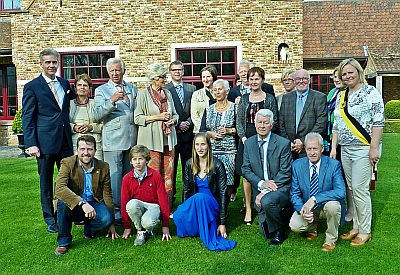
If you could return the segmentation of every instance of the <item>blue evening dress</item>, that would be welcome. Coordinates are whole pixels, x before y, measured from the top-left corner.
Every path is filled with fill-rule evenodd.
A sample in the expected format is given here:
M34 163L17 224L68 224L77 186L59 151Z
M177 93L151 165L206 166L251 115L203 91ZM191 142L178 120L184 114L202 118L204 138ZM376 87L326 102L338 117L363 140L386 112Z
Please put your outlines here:
M200 239L209 250L216 251L232 250L236 246L236 241L226 239L221 236L217 236L216 232L218 227L219 207L217 200L214 197L208 187L208 177L206 176L202 179L196 175L196 183L198 187L198 192L180 205L178 207L176 211L173 215L174 222L177 228L177 236L181 238L186 237L195 237L200 236Z

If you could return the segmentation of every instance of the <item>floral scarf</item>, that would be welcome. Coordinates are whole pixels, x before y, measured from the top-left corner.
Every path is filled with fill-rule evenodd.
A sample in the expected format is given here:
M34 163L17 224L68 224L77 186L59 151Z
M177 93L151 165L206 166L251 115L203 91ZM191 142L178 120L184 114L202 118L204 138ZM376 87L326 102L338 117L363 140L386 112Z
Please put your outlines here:
M164 92L163 88L158 92L152 89L151 84L148 88L148 91L154 103L158 108L160 112L160 114L168 111L168 95ZM164 120L162 123L162 129L167 136L171 133L171 127L167 125L166 124Z

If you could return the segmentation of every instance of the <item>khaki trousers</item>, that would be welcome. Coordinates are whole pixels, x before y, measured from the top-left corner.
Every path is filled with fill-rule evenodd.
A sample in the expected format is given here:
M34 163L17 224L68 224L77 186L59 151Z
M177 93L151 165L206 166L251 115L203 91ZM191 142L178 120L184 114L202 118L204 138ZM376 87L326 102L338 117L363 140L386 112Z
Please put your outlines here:
M369 187L371 179L372 169L369 158L369 146L342 146L341 159L344 172L349 191L351 202L349 205L349 212L353 214L353 229L358 230L359 233L366 234L371 233L372 209L371 197L370 196Z
M296 212L292 215L289 225L292 231L297 233L308 232L316 232L318 224L320 219L327 219L327 226L325 242L330 244L336 242L338 238L338 229L340 224L341 214L341 207L340 202L336 201L328 201L323 207L314 210L314 220L312 223L308 223L301 215Z
M136 199L133 199L128 202L126 206L126 210L134 225L137 230L145 229L148 231L152 231L159 221L160 213L160 208L158 204L144 202Z

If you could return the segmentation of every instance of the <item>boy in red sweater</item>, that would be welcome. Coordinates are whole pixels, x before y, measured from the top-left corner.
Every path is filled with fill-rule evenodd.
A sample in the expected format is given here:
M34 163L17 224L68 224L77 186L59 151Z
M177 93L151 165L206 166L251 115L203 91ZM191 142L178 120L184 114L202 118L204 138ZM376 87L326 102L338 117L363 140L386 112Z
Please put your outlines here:
M167 194L159 172L147 166L150 159L150 150L146 147L142 145L135 145L130 152L130 159L133 169L123 177L121 195L121 214L124 231L122 238L127 239L131 234L131 225L132 221L137 231L137 235L134 244L136 246L143 245L148 237L153 235L152 231L161 219L162 225L162 240L167 240L171 239L169 231L169 219L170 211Z

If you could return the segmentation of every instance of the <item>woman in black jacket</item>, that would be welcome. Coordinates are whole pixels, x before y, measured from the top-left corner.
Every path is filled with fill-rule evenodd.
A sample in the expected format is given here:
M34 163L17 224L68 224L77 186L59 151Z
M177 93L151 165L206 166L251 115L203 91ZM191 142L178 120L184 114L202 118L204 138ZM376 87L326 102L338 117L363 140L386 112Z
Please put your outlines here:
M232 240L227 240L226 223L228 200L226 181L226 173L223 163L213 157L212 153L211 144L205 133L199 133L194 137L192 152L192 158L186 164L183 187L184 202L179 206L173 216L177 229L177 237L189 237L199 236L202 241L208 249L215 251L230 250L235 246L236 242Z

